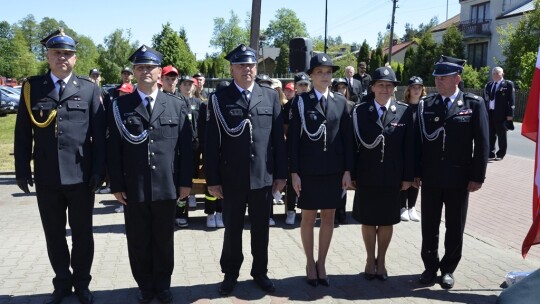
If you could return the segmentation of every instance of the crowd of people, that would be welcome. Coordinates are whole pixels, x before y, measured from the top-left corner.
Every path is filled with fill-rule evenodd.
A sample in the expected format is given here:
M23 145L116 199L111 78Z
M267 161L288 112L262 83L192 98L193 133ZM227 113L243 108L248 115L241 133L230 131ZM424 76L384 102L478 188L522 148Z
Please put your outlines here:
M306 259L306 283L314 287L332 285L325 265L336 223L348 223L345 207L347 190L354 189L352 217L360 223L366 254L363 276L368 280L388 281L386 254L392 238L394 225L404 221L421 222L423 271L419 278L421 284L433 284L441 271L440 283L443 288L453 288L455 281L454 274L461 257L469 194L480 189L484 181L488 159L503 159L506 149L505 133L512 123L512 106L497 100L513 93L512 82L502 80L502 68L493 69L494 81L486 86L486 99L459 89L465 61L442 55L433 70L437 93L426 95L423 79L416 76L410 78L404 94L404 103L395 99L395 91L399 82L393 70L386 65L367 75L365 62L359 62L357 75L353 66L345 67L346 78L332 77L339 68L325 53L314 54L306 71L296 74L293 81L284 85L278 80L257 73L257 51L241 44L224 57L231 65L232 82L222 81L210 95L204 89L204 74L182 75L173 65L162 67L163 54L143 44L128 59L134 66L122 69L123 82L109 91L100 89L100 70L92 69L87 77L74 75L77 42L59 30L43 39L49 70L46 74L31 77L25 82L15 129L15 153L17 186L27 194L34 183L50 261L55 274L50 303L58 303L74 291L81 303L93 303L94 299L89 287L93 252L92 217L95 193L112 193L121 206L116 210L124 214L129 260L133 276L139 288L138 302L147 304L155 298L162 303L172 303L171 281L174 265L174 226L188 227L188 208L196 206L196 198L191 192L193 179L206 178L205 209L207 228L225 228L220 263L224 278L217 291L224 296L233 292L243 263L242 240L246 210L250 219L252 263L250 273L257 285L266 292L275 292L275 286L268 276L269 227L274 224L272 206L286 191L286 224L295 225L297 208L301 210L300 234ZM443 257L439 258L439 228L444 206L446 228ZM66 239L67 210L73 245L70 253ZM321 220L316 247L314 230L318 216ZM419 217L415 206L420 191L422 211ZM499 151L495 154L495 138L499 139Z

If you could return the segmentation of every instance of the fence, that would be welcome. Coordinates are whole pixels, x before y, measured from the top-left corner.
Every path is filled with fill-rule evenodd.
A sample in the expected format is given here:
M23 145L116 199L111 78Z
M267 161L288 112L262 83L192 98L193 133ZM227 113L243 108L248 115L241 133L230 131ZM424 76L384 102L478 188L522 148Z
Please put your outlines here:
M515 98L514 121L521 122L523 119L528 98L529 90L516 90ZM220 78L206 78L206 86L209 92L213 91L219 82L225 80L230 82L233 80L229 78L226 79ZM403 86L397 86L396 97L399 100L403 100L404 89L407 87ZM479 96L483 96L483 89L476 89L466 88L465 91L471 93L475 94ZM283 87L287 83L293 81L293 78L278 78L282 83ZM428 94L432 93L436 93L436 87L425 87Z

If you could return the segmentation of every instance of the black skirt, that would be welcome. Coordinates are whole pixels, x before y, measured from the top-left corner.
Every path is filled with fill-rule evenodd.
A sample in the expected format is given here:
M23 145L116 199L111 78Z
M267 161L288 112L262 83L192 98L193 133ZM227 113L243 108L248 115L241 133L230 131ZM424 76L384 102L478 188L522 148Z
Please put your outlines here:
M373 226L386 226L396 224L400 222L400 187L371 187L359 186L355 191L355 193L352 216L362 224Z
M301 180L301 189L300 196L298 199L298 208L309 210L330 209L334 209L338 207L340 203L342 192L343 194L342 185L343 174L335 174L333 175L314 175L300 176Z

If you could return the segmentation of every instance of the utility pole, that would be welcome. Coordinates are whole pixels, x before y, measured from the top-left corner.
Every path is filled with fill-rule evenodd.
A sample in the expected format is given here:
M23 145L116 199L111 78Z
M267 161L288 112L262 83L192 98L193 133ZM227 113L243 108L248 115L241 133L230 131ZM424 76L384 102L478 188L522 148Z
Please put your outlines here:
M263 0L252 0L251 26L250 41L250 47L255 50L258 55L259 47L260 24L261 8L261 1Z
M325 30L324 47L324 53L327 53L327 22L328 4L328 0L326 0L325 3Z
M388 63L391 64L392 52L393 42L395 15L396 8L398 0L393 0L393 9L391 21L390 32L390 42L388 54Z

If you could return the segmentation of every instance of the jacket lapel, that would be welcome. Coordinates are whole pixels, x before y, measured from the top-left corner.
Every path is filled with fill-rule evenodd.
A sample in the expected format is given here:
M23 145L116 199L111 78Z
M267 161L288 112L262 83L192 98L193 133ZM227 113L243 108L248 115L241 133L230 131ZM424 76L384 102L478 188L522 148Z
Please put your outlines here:
M57 90L55 84L50 76L50 71L49 73L45 79L43 84L45 85L44 91L45 89L47 93L47 95L48 97L58 102L59 102L59 95Z
M135 108L134 110L142 117L147 121L151 120L147 111L143 101L141 100L140 96L136 90L135 92L131 93L134 97L134 100L139 103L138 104Z
M396 114L397 108L395 100L391 100L389 109L387 109L385 117L383 122L382 123L385 128L388 124L389 124L396 119Z
M262 90L259 86L258 84L255 84L253 88L253 92L251 92L251 99L249 103L249 111L250 111L261 102L262 102L263 97Z
M60 102L62 102L68 99L80 91L80 85L76 76L72 74L72 75L68 81L67 80L66 86L62 95Z
M163 94L166 94L160 91L159 90L156 99L155 103L154 101L154 106L152 110L152 113L150 117L150 122L151 124L155 122L165 110L166 108L166 102L164 97Z

